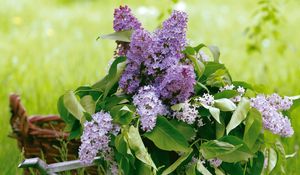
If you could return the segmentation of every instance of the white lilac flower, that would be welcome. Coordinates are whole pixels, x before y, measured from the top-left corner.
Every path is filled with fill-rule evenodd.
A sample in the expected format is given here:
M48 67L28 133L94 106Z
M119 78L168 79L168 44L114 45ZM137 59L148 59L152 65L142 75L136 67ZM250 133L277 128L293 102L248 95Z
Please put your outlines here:
M140 115L141 127L144 131L150 131L154 128L156 124L156 120L158 115L166 115L168 112L166 108L162 103L162 102L158 97L156 90L153 86L145 86L141 88L140 88L137 94L133 96L133 102L137 109L137 113Z
M245 93L245 89L243 87L239 86L238 87L236 90L238 93L238 95L234 97L230 98L230 100L236 103L240 102L242 97ZM227 90L234 90L235 86L233 85L225 85L225 86L220 88L220 92Z
M236 103L241 101L241 99L245 92L245 89L243 87L239 86L238 85L237 91L239 95L236 96L230 99L234 102L236 102Z
M112 175L118 175L119 173L118 166L116 162L114 162L116 161L112 162L110 166L110 170Z
M184 102L182 107L181 111L174 112L174 116L179 120L180 120L189 124L193 124L196 120L196 119L198 116L198 111L195 106L191 105L188 100Z
M225 85L225 86L220 88L220 90L221 92L227 90L233 90L234 89L234 85Z
M200 127L204 126L205 125L203 121L203 118L199 118L197 122L197 126Z
M277 94L273 94L269 96L261 95L259 95L254 98L251 98L251 105L252 107L257 109L262 115L263 123L264 128L270 130L273 134L278 134L284 137L288 137L293 135L294 131L292 127L289 119L280 112L280 110L287 110L291 107L292 103L292 101L285 97L286 98L282 98Z
M196 98L195 101L196 101L204 105L209 106L213 106L214 102L214 96L211 95L207 93L203 94L203 95L204 96Z
M201 60L201 61L206 62L210 61L209 60L209 56L205 53L203 51L199 51L199 56Z
M217 158L212 158L214 159L210 159L208 160L211 166L215 167L219 167L222 163L222 160Z
M119 133L121 129L120 125L116 124L113 124L113 126L111 132L113 135L117 136Z
M93 160L97 155L99 151L104 154L108 154L110 151L109 143L110 141L109 133L112 129L113 128L112 119L110 115L110 114L101 111L97 113L92 115L92 120L84 123L84 129L83 133L81 137L81 145L79 149L79 157L82 163L85 164L90 164L94 161Z

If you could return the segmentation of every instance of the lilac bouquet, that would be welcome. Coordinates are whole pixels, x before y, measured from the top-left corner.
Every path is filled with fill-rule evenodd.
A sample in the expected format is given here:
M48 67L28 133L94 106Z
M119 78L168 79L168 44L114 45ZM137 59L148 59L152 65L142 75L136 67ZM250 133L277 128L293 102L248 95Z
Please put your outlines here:
M81 145L79 151L79 157L82 163L87 165L92 164L96 156L100 156L103 160L98 164L103 174L186 174L190 175L203 174L207 175L212 174L259 174L264 173L283 174L286 156L282 144L278 141L269 143L264 141L264 136L271 133L284 137L290 137L294 133L289 117L290 112L296 107L292 104L298 97L282 97L277 94L267 95L262 94L253 86L245 82L233 81L226 67L219 62L220 53L217 47L200 44L194 47L190 46L186 39L188 17L185 12L173 11L168 19L163 22L161 27L152 32L147 31L132 13L128 6L120 7L114 11L113 27L116 32L102 37L115 40L117 44L114 59L106 76L98 82L91 86L82 86L73 91L67 93L60 98L58 104L58 109L70 132L70 139L81 138ZM205 48L209 53L204 52Z

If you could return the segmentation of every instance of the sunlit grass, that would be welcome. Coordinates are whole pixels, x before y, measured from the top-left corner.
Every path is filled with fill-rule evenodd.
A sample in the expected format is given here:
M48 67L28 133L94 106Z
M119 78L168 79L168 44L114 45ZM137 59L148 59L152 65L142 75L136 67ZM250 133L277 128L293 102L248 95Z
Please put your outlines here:
M79 0L75 1L66 0L62 1L2 0L0 7L0 106L1 117L0 121L1 125L0 132L0 169L3 174L14 174L19 173L16 167L20 160L20 153L17 147L16 141L6 137L10 131L9 120L8 98L9 92L18 92L21 96L29 114L43 114L56 113L56 102L59 96L68 90L84 84L90 84L101 78L104 74L108 63L112 56L115 45L112 41L95 41L98 35L112 32L112 10L120 3L109 1ZM285 21L281 29L283 37L288 46L284 54L280 55L272 48L265 47L263 54L248 55L245 51L245 45L246 39L243 33L244 29L248 26L251 13L255 7L255 1L250 0L239 2L232 0L224 1L220 0L206 1L191 0L186 2L185 6L190 18L188 35L190 42L196 44L200 42L218 45L221 50L221 61L226 64L234 79L268 85L268 92L277 91L282 94L293 95L300 94L299 78L300 72L299 67L300 63L299 59L300 53L299 30L300 12L298 12L300 5L295 1L288 1L284 8ZM124 1L122 3L129 3L146 27L152 30L158 25L157 19L159 11L167 11L171 2L167 0L159 1ZM293 125L297 133L292 139L285 139L288 153L292 153L298 145L300 140L300 125L299 114L295 113L293 117ZM288 161L289 174L297 174L298 157Z

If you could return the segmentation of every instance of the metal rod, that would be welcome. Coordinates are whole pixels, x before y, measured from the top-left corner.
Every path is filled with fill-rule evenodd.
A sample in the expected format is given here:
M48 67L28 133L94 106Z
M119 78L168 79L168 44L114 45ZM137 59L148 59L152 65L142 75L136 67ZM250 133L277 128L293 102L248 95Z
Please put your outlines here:
M34 168L38 170L41 174L46 175L57 175L56 172L60 172L65 171L77 169L81 168L88 167L95 165L95 162L100 160L100 157L95 157L93 163L88 165L86 165L82 164L80 160L75 160L62 162L50 164L49 165L47 164L42 160L38 158L34 158L26 159L21 163L20 163L18 167L21 168Z

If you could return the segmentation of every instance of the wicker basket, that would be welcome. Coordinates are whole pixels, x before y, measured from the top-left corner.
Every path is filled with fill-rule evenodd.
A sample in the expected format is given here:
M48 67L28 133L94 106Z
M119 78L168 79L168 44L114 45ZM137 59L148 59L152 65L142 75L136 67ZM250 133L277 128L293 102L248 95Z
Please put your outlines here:
M20 97L13 93L10 97L10 104L11 114L10 123L12 128L12 132L10 135L10 137L17 139L19 149L23 152L24 157L27 158L39 157L44 159L48 164L57 162L57 160L61 160L61 156L60 151L56 148L61 146L61 140L67 141L66 139L69 134L63 131L65 124L59 116L55 115L50 115L28 116L25 109L21 103ZM80 140L72 140L67 142L67 146L68 150L67 159L72 161L78 157L78 149L80 145ZM87 169L89 174L97 174L97 170L96 167L91 167ZM23 173L28 175L28 170Z

